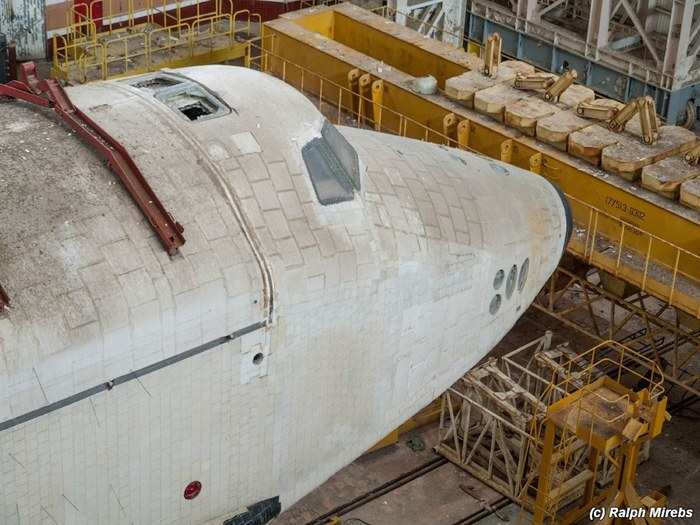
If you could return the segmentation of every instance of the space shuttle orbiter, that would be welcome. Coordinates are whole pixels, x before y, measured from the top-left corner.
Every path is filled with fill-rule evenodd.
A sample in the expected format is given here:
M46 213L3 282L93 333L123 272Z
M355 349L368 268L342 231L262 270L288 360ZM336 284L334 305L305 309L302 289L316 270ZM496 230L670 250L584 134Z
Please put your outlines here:
M302 94L273 77L240 67L204 66L67 88L71 102L124 147L159 199L183 228L185 243L170 256L122 184L82 140L46 112L16 101L0 102L0 280L11 304L0 315L0 522L4 524L237 524L257 513L260 523L306 494L432 400L490 351L523 313L558 264L572 223L563 198L546 179L512 166L455 149L371 131L331 125Z

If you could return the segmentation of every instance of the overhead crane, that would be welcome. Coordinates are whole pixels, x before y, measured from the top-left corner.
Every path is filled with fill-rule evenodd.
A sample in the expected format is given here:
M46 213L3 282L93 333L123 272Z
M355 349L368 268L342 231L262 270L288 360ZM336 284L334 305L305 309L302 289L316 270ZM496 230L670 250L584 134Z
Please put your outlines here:
M675 328L648 311L643 298L653 296L678 313L679 322L700 323L700 182L684 154L695 150L696 138L692 132L676 126L659 126L649 115L652 109L643 99L626 108L620 102L595 98L592 90L576 84L573 70L559 76L537 74L532 67L518 61L495 62L500 41L496 36L486 41L486 61L464 51L431 39L349 3L293 11L264 24L260 45L251 45L248 64L278 76L317 100L330 119L468 149L540 173L560 186L570 201L576 226L568 250L576 259L601 271L601 285L593 285L573 272L565 281L588 288L585 294L616 301L619 296L630 317L642 318L649 329L632 342L649 348L650 355L661 351L653 340L658 330L693 348L682 355L672 352L657 357L670 361L668 379L697 394L700 377L684 375L683 364L700 350L700 337L693 328ZM580 103L616 107L605 115L611 123L604 125L576 114ZM423 94L412 88L417 78L433 76L439 88L436 94ZM565 290L553 289L541 307L562 318L555 304ZM619 320L612 320L607 334L588 331L601 340L625 333ZM624 299L634 296L634 303Z

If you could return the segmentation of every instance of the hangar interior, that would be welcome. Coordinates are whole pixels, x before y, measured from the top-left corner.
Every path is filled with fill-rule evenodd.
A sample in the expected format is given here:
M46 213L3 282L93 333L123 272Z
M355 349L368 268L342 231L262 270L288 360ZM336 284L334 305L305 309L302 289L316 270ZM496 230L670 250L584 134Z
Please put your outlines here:
M177 253L188 237L150 183L136 156L70 98L71 88L143 76L142 86L195 122L223 111L203 88L193 85L170 96L167 89L184 83L176 68L218 64L236 65L270 76L298 91L332 124L418 140L524 169L555 184L567 202L572 225L565 253L551 276L509 332L451 386L362 455L280 514L274 503L264 502L217 524L361 524L368 525L569 524L592 522L594 509L644 509L645 515L600 518L600 523L700 523L700 463L699 427L700 393L700 127L700 3L696 0L514 0L265 1L71 0L66 2L15 0L0 6L0 131L9 135L12 125L2 108L16 103L45 112L47 120L76 134L126 189L167 256ZM528 269L504 266L493 280L499 303L527 278ZM3 267L9 245L0 244L0 324L18 299ZM372 203L379 221L392 214L391 205L382 199ZM195 501L204 485L186 487L185 499ZM5 147L0 135L0 156L25 155ZM48 511L37 523L58 523ZM2 201L6 214L12 213L12 202ZM347 171L347 159L332 157ZM13 504L5 497L5 516ZM328 202L343 200L334 192Z

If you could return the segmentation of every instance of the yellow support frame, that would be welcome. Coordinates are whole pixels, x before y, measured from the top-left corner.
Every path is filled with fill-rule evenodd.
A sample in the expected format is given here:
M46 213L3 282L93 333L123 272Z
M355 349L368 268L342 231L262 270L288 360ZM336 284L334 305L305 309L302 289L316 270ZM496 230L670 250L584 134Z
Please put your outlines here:
M539 467L536 498L534 504L532 525L546 524L569 525L587 516L590 509L605 504L642 508L643 504L634 487L639 452L643 444L659 435L667 415L663 384L663 373L655 362L614 341L607 341L571 359L561 367L565 370L563 381L549 383L540 399L550 399L556 395L562 397L549 405L543 422L533 421L532 438L542 435L542 453ZM587 468L579 474L580 479L587 479L582 496L574 507L560 515L558 501L565 488L561 486L553 488L553 474L556 468L566 468L569 447L578 440L590 447ZM595 482L599 456L605 456L614 467L614 477L610 486L598 491ZM649 387L636 392L620 384L624 376L633 382L644 379L648 380ZM593 380L593 375L605 369L608 373ZM583 363L582 370L572 376L571 371ZM646 501L655 501L647 496Z
M113 12L111 0L106 0L106 11L99 17L94 17L92 12L86 14L73 7L68 14L68 31L66 36L56 35L53 39L53 60L52 75L56 78L85 82L89 80L115 78L140 74L167 67L175 68L193 65L215 63L246 57L248 43L237 39L238 35L245 33L249 38L255 23L259 28L262 23L260 15L245 9L234 12L232 0L216 0L213 7L206 10L200 9L200 3L195 4L195 13L184 18L180 1L173 2L150 0L146 11L137 13L133 9L133 0L129 0L126 12L120 13ZM142 17L146 22L135 24ZM124 21L115 22L118 17Z

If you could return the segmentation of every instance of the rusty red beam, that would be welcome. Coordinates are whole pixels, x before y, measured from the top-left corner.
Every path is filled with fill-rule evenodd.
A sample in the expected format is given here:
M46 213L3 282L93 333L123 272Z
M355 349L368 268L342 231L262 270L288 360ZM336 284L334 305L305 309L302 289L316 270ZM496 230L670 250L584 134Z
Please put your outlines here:
M39 106L48 107L52 104L45 98L35 94L27 90L25 85L17 81L11 81L6 84L0 84L0 96L3 96L25 101Z
M124 147L108 133L84 113L71 103L62 87L54 80L46 80L47 86L51 97L56 103L53 109L60 116L62 120L86 141L105 159L112 170L117 175L156 233L167 252L172 256L185 242L183 234L184 229L165 208Z
M51 107L58 116L99 154L118 177L132 198L149 222L167 252L172 255L186 242L183 233L184 229L165 208L125 148L114 138L73 104L60 84L53 79L41 80L37 77L35 65L31 62L22 64L20 71L22 82L14 81L8 84L0 85L0 95L8 96L46 107Z

